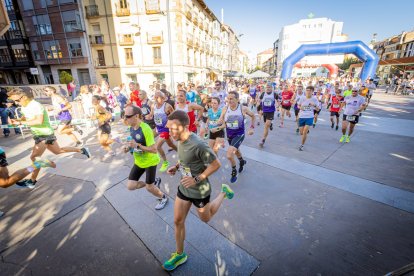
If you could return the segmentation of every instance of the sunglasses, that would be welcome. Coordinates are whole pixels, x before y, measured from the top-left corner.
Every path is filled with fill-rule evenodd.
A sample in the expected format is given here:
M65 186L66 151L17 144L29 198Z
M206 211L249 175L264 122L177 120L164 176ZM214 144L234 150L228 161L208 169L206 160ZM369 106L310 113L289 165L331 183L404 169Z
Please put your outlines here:
M124 115L125 119L129 119L135 116L136 115L138 114L133 114L131 115Z
M21 100L24 96L22 96L18 99L14 101L16 102L20 102Z

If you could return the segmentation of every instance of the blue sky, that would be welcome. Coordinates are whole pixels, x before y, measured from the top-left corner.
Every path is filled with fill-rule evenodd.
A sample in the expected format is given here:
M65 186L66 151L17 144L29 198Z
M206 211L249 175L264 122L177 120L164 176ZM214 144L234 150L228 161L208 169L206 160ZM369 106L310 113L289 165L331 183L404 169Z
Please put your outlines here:
M343 32L349 36L349 40L361 40L368 43L371 39L373 33L377 33L378 40L406 31L414 30L414 0L386 1L358 0L338 1L304 0L277 1L269 0L203 0L220 20L222 7L224 11L224 22L230 25L237 34L244 34L240 39L240 48L252 56L272 46L283 26L295 23L302 19L307 18L308 13L313 13L317 17L327 17L335 21L340 21L344 22Z

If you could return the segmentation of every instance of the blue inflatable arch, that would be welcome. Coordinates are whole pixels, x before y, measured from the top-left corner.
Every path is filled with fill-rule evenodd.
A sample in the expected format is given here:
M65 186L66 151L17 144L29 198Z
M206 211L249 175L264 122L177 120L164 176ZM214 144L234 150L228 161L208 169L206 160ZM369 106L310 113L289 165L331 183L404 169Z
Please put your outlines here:
M351 53L358 57L364 64L361 74L360 78L364 81L369 78L373 78L375 75L377 64L378 66L379 59L376 53L373 51L365 44L361 41L350 41L348 42L333 43L315 44L303 44L294 52L284 60L282 69L281 78L285 80L290 78L292 73L293 68L298 61L300 61L303 57L311 55L346 54Z

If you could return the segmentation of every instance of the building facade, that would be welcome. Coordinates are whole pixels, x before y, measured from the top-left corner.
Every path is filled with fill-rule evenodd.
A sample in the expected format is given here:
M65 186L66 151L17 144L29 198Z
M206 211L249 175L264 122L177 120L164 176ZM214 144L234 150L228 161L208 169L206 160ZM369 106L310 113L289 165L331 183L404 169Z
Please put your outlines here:
M238 39L230 27L222 24L202 0L169 0L170 6L167 10L167 1L151 0L138 0L134 1L124 0L85 0L84 13L92 51L92 57L96 70L96 76L98 80L104 78L113 86L132 81L138 81L144 90L155 81L165 82L169 88L171 81L171 75L170 64L173 63L173 74L174 82L187 82L202 83L220 78L224 70L236 69L233 63L238 64ZM168 36L169 27L171 31L171 40ZM169 21L167 15L169 9ZM171 57L169 50L171 45Z
M343 42L347 40L347 36L342 33L343 22L337 22L327 18L311 18L309 19L302 19L297 23L283 27L279 34L278 53L277 58L278 72L280 72L284 60L298 48L304 44L311 44L328 43ZM310 56L304 57L301 61L302 67L308 66L309 67L315 67L315 69L322 64L338 64L343 62L343 55L322 55L320 56ZM295 71L299 71L295 69L293 73L295 76Z
M268 67L269 63L268 60L272 58L273 54L273 49L271 48L268 49L263 51L257 54L256 61L257 59L256 64L259 68L263 69L264 66ZM267 70L269 69L264 69Z
M38 70L39 83L44 84L55 84L59 83L59 76L62 71L70 73L79 85L88 84L95 82L94 68L90 56L88 38L86 34L85 25L83 19L83 11L76 0L17 0L19 5L23 20L23 24L30 43L31 50L35 65Z
M10 27L6 33L0 37L0 84L34 84L39 83L39 80L35 70L32 70L35 66L30 50L30 43L26 32L24 28L22 16L20 12L20 9L16 0L6 0L5 5L10 22Z

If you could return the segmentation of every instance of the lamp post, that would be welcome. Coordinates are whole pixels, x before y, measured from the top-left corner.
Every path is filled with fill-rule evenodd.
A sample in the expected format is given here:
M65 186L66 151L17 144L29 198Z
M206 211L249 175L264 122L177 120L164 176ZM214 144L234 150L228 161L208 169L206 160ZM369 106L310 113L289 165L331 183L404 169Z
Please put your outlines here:
M167 18L168 36L169 51L170 69L170 89L173 94L174 95L175 95L174 82L174 76L173 61L172 44L171 33L170 14L169 0L166 1L167 9Z

